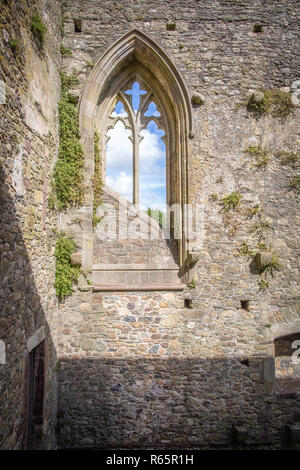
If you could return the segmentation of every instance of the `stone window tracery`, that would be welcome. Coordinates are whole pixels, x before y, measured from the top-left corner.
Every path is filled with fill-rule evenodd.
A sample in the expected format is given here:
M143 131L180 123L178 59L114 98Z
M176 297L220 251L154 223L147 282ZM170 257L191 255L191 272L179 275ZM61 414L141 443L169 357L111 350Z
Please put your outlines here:
M132 162L120 162L126 165L127 170L131 171L132 177L132 194L128 197L135 205L139 205L141 200L141 195L140 182L143 177L143 167L145 163L143 159L147 158L146 152L141 152L141 144L145 137L147 137L147 132L156 136L156 141L160 141L160 150L164 150L164 160L166 160L165 135L165 121L159 108L158 101L153 92L145 85L140 77L135 76L128 81L125 85L117 91L108 116L106 131L106 180L108 180L111 166L114 162L110 162L108 148L109 150L110 141L113 137L113 131L119 129L123 136L125 134L129 142L122 140L120 151L120 160L122 160L122 147L126 146L128 151L130 145ZM164 179L166 179L165 174L166 161L164 161L164 168L160 168L164 173ZM155 181L151 182L155 186Z

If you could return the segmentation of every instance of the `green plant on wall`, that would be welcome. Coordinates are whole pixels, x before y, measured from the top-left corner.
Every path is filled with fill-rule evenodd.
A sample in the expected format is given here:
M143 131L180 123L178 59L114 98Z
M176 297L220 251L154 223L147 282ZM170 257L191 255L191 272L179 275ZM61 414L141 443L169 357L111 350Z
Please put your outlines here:
M271 229L271 227L270 223L264 220L260 220L252 226L250 230L250 233L254 233L255 235L259 237L260 241L261 241L264 239L265 233L266 232Z
M294 164L299 160L299 154L295 152L281 151L280 150L277 154L277 155L280 159L280 163L283 165Z
M15 38L11 38L10 40L9 38L9 45L13 54L16 55L20 53L21 47L20 42L19 40Z
M36 12L32 17L31 19L30 28L33 35L36 41L42 46L44 42L45 36L47 29L39 15Z
M231 194L223 198L220 202L220 203L223 207L224 212L228 212L231 210L236 210L239 205L241 204L242 196L240 193L236 192L232 192Z
M59 299L62 300L73 292L73 284L77 281L80 271L80 267L72 265L71 260L71 256L76 250L76 245L73 239L62 233L58 235L58 239L56 243L54 256L56 260L55 273L55 279L54 286L56 290L56 294Z
M268 289L269 285L269 282L264 280L265 279L259 279L258 283L259 287L259 291L260 290L264 291Z
M266 90L259 92L263 95L261 100L257 100L256 97L257 94L252 94L251 96L246 104L248 110L254 112L258 114L271 114L273 118L278 118L285 119L292 113L294 109L294 105L292 101L290 93L288 93L280 89L274 89L272 90Z
M58 159L55 165L52 180L52 191L49 200L49 207L58 210L64 210L71 206L80 205L83 200L83 175L84 155L80 140L78 121L78 111L69 93L70 88L74 87L78 82L77 78L73 75L68 75L61 71L61 97L58 105L59 113L59 140Z
M259 279L258 283L259 287L259 290L264 291L269 287L269 282L262 279Z
M254 161L254 165L258 168L264 168L268 165L270 161L269 157L269 153L267 149L264 149L260 146L252 146L243 151L252 157L254 157L255 163Z
M61 43L60 50L62 56L67 57L72 55L72 53L71 49L70 49L62 44Z
M256 214L259 214L260 207L259 204L254 205L253 207L247 208L247 214L249 218L253 218Z
M296 192L300 192L300 174L296 176L291 180L289 187L290 185L290 189L292 189L296 191Z
M94 228L102 219L103 218L96 215L97 207L102 203L101 199L103 183L102 180L100 166L100 156L99 139L99 135L97 131L95 131L94 136L94 169L93 188L94 192L93 207L93 214L92 223Z
M247 243L248 242L243 241L240 246L238 250L238 253L240 256L251 257L253 256L253 251L252 251Z
M196 288L198 283L197 282L195 279L193 279L187 284L188 288L194 289Z
M166 225L166 218L165 214L161 211L160 210L156 210L149 208L147 210L147 215L151 217L155 220L156 220L160 227L165 227Z

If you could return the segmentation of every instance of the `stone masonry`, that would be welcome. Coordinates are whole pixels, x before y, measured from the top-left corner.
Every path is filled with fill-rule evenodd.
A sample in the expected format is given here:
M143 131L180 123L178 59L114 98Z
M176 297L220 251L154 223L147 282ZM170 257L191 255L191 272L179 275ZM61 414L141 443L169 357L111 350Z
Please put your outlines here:
M5 84L6 102L0 105L2 185L1 190L3 249L0 262L2 306L0 320L0 338L6 343L7 365L0 364L1 383L0 448L15 449L24 447L26 402L23 397L26 386L24 379L28 340L43 326L47 343L46 400L43 434L39 448L207 449L299 449L299 364L292 362L293 342L300 340L299 267L299 194L290 184L300 172L299 159L284 163L282 155L300 154L299 105L285 118L252 112L245 105L254 92L277 90L292 94L292 84L299 80L299 32L300 10L297 0L258 1L137 1L90 0L19 2L1 0L5 7L1 11L0 104ZM72 95L82 98L99 60L113 44L131 31L144 34L165 53L181 76L188 91L193 131L184 136L186 147L186 174L171 186L186 184L187 203L204 205L204 241L194 254L196 261L193 267L180 263L175 243L124 240L100 241L101 221L93 231L87 205L58 214L47 208L51 174L57 153L57 104L59 97L59 70L76 75L80 83L72 89ZM74 237L80 255L86 250L93 267L81 275L72 295L58 304L53 287L55 263L54 257L55 227ZM178 289L168 289L164 281L154 289L146 286L134 289L129 281L114 290L115 279L106 271L104 289L95 274L97 265L127 266L134 263L144 269L163 260L178 265ZM44 52L37 51L31 37L27 22L36 6L48 29ZM258 268L256 255L266 250L281 264L264 278ZM225 211L221 200L233 192L240 194L242 200L235 210ZM251 146L265 150L268 157L265 165L258 165L254 156L246 152ZM14 57L8 44L11 36L18 36L25 53ZM85 180L85 202L92 195L91 180ZM103 191L103 202L116 203L112 193ZM70 55L60 56L60 43L71 50ZM119 66L116 75L124 73L134 62ZM91 154L86 155L85 171L91 171ZM137 67L147 69L146 60ZM100 153L103 168L106 154ZM60 29L61 18L64 26L63 38Z

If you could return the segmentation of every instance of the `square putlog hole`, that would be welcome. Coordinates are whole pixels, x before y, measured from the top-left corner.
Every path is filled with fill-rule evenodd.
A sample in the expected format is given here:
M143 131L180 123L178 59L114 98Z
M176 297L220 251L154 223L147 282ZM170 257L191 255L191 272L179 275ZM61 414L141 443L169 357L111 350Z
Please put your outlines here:
M169 31L175 31L176 29L176 24L172 23L167 23L166 26L166 30Z
M260 24L255 24L253 28L253 32L256 33L260 33L264 30L262 30L262 25Z
M184 307L187 308L191 309L193 308L193 304L192 299L184 299Z
M249 311L250 309L250 301L248 300L243 300L239 301L241 302L241 308L244 310Z
M82 31L82 19L74 19L74 29L75 33L81 33Z

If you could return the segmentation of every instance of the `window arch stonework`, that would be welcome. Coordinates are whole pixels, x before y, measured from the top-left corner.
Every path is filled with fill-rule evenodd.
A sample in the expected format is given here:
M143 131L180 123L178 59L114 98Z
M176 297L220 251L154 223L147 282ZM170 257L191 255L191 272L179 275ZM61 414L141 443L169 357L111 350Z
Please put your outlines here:
M107 131L111 124L111 112L118 99L125 105L125 109L130 118L131 111L124 91L128 84L137 81L148 94L147 99L143 101L143 109L147 108L151 100L158 104L160 114L159 127L165 131L167 182L167 202L170 206L175 203L180 204L183 208L188 198L188 189L186 183L186 178L188 159L188 138L193 137L192 116L189 96L181 75L167 55L150 38L135 29L117 41L104 55L95 66L89 78L80 101L79 121L83 148L85 153L85 178L86 182L92 182L94 170L94 130L99 130L101 155L105 155L105 149L107 137ZM93 241L92 218L93 193L91 184L86 184L85 197L85 208L83 226L83 267L88 270L92 268L92 259L91 246ZM179 264L182 265L186 256L186 247L185 234L183 233L178 245ZM139 122L132 123L128 118L124 125L136 130L136 144L141 129L137 129ZM147 120L143 117L140 123L141 127L145 126ZM102 171L105 171L105 159L102 157ZM136 199L138 189L135 186Z
M170 205L175 201L173 189L173 197L171 192L170 177L173 169L170 154L174 145L172 140L172 136L175 130L172 129L172 117L174 123L174 116L172 112L170 104L157 87L153 80L149 83L147 79L147 71L141 71L140 64L132 64L130 75L128 68L113 81L107 92L108 97L99 97L99 103L97 111L95 115L95 127L100 137L100 152L102 156L102 174L105 175L106 165L106 146L108 138L108 132L113 129L117 122L121 121L125 128L131 131L130 139L133 146L133 203L139 205L139 146L143 138L142 131L146 129L148 124L153 121L160 130L164 131L164 135L162 138L166 147L166 168L167 172L166 179L167 196L165 202ZM138 83L141 90L146 92L140 97L140 106L135 114L131 103L130 96L125 95L127 91L134 83ZM112 111L118 102L121 102L125 109L126 116L113 116ZM146 115L151 103L154 103L158 110L160 116Z

